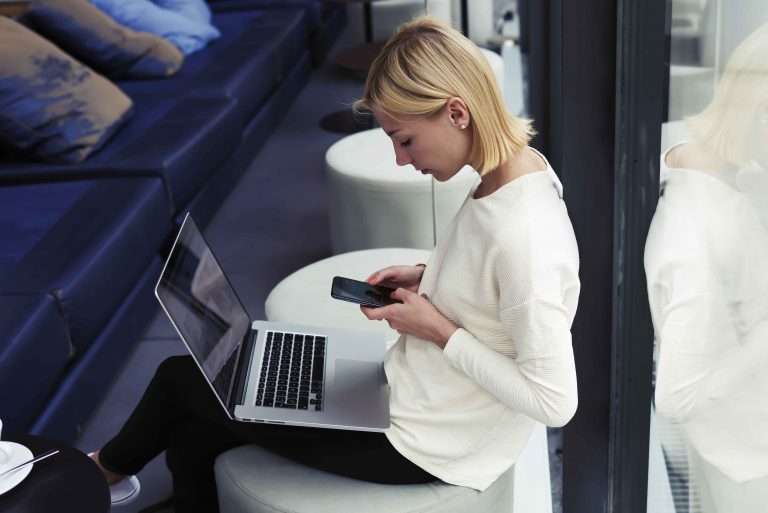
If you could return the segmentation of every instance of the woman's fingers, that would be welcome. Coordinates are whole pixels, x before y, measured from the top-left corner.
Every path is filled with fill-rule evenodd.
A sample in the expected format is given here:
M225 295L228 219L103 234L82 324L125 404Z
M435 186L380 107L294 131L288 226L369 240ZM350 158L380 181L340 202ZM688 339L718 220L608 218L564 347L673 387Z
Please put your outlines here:
M370 320L383 320L387 318L391 313L390 309L392 305L389 306L372 308L370 307L362 306L360 307L363 314Z
M402 287L400 287L390 294L390 298L404 303L412 296L416 294L412 291Z
M380 284L391 277L393 273L392 272L392 268L388 267L375 272L370 275L366 281L370 284L377 285L375 284Z

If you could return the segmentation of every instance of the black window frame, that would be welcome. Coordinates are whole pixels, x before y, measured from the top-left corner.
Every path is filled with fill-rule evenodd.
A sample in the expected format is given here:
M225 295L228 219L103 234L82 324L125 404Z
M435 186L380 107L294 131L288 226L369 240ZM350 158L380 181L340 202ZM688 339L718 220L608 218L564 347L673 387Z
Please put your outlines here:
M533 144L546 153L564 183L566 200L580 246L582 291L573 331L580 403L576 416L563 430L563 513L646 513L653 335L643 264L645 240L658 196L661 125L665 119L668 89L669 0L524 0L522 47L526 52L530 89L530 110L539 134Z

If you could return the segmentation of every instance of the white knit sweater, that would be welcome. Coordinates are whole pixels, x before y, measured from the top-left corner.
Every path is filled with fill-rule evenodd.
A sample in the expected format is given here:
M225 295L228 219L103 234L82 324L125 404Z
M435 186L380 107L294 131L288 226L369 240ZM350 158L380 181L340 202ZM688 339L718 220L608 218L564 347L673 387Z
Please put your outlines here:
M391 428L386 432L389 440L405 457L445 482L484 490L513 464L527 442L536 421L560 427L573 416L577 403L576 379L570 331L580 291L577 245L562 196L562 186L549 165L546 170L518 177L485 198L474 199L472 190L457 215L446 237L436 247L429 260L419 288L443 314L460 327L442 350L433 343L404 334L390 350L385 366L391 389Z

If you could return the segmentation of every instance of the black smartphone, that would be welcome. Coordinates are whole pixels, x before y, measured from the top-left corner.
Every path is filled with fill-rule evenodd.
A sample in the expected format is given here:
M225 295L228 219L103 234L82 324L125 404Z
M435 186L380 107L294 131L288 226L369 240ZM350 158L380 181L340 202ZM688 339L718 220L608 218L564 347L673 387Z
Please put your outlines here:
M381 307L399 302L390 298L390 295L395 289L387 287L371 285L365 282L338 276L333 278L331 296L336 299L348 301L370 307Z

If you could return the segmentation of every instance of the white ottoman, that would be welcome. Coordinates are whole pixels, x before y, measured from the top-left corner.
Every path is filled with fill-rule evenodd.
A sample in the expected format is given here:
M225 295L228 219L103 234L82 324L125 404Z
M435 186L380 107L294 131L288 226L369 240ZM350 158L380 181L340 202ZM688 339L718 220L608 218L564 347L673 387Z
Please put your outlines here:
M505 75L504 64L502 57L496 52L484 48L480 48L481 52L488 62L495 77L500 90L503 92Z
M400 25L407 22L416 17L426 14L451 24L452 9L450 0L427 0L425 13L425 0L378 0L371 3L371 15L374 41L386 41ZM352 35L354 41L364 41L364 25L363 4L359 2L350 2L347 7L348 29Z
M489 41L495 37L495 25L497 20L494 16L494 4L498 4L505 5L511 3L506 1L502 2L495 2L492 0L467 0L468 10L468 36L472 41L481 46L489 44ZM460 30L462 26L461 5L461 0L453 0L452 5L452 16L454 28Z
M397 339L398 334L384 322L371 321L362 315L357 305L331 298L330 291L333 276L338 275L355 279L364 280L375 271L391 265L426 263L431 252L424 250L387 248L353 252L330 257L307 266L286 277L273 288L265 301L265 313L267 320L273 321L296 322L309 325L338 328L344 327L360 331L371 331L384 333L390 343Z
M709 67L701 67L678 65L671 65L669 83L669 106L668 121L680 120L699 113L710 103L714 95L714 70Z
M448 182L435 183L435 215L433 219L432 191L433 179L416 171L411 165L397 167L392 142L381 128L363 131L343 138L328 148L325 159L330 191L330 214L332 247L335 254L368 248L397 247L431 249L435 243L435 234L439 239L466 197L470 189L479 179L477 173L467 166Z
M416 485L381 485L338 476L297 464L254 445L249 445L230 450L217 458L215 470L221 513L465 513L511 513L513 509L513 469L508 471L483 493L467 488L439 483Z

